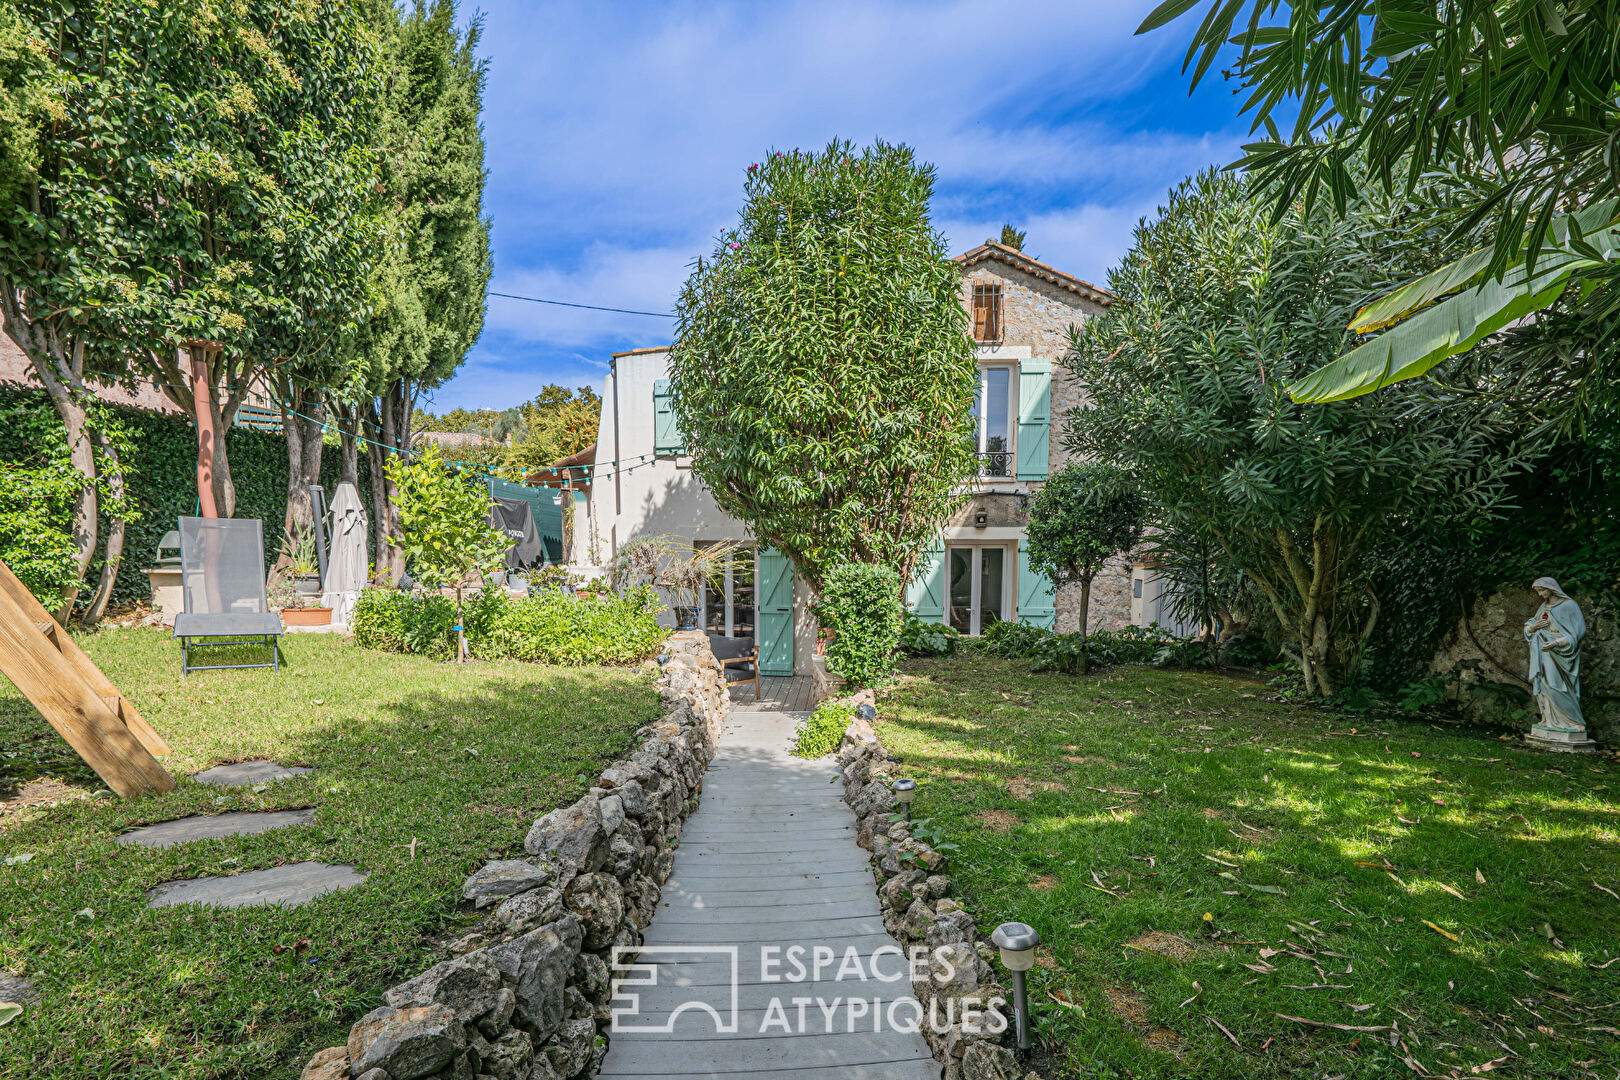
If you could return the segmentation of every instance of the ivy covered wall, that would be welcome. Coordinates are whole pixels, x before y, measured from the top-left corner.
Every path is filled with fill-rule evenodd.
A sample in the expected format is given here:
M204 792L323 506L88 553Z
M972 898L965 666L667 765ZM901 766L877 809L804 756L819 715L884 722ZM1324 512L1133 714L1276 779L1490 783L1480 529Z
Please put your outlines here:
M150 599L148 579L141 571L151 563L161 536L177 526L177 517L197 513L195 429L187 417L119 406L115 410L130 429L135 451L126 465L126 480L142 516L126 530L124 557L113 596L114 605ZM283 435L235 427L225 435L232 475L237 490L236 517L263 519L267 562L276 556L285 514L288 459ZM55 415L44 391L0 382L0 407L32 407ZM36 452L15 426L0 427L0 468L29 460ZM341 456L336 446L328 446L322 458L321 480L329 499L341 476ZM360 454L359 483L363 505L370 507L369 470L365 454ZM99 552L90 576L92 586L103 562ZM99 538L104 545L108 522L101 522Z

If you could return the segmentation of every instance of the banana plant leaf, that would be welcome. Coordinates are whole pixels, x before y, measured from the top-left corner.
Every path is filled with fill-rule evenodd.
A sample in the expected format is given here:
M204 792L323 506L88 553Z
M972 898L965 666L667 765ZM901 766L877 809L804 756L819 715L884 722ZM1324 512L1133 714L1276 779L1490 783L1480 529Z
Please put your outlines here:
M1620 248L1620 223L1610 221L1589 232L1582 230L1581 213L1572 224L1567 218L1555 224L1531 274L1521 260L1500 279L1490 278L1428 307L1433 300L1478 278L1489 259L1489 252L1477 252L1411 283L1362 309L1350 327L1365 333L1387 325L1389 329L1287 387L1290 395L1298 403L1323 403L1363 396L1393 383L1421 376L1448 358L1462 352L1515 321L1556 301L1575 277L1611 262ZM1591 208L1613 215L1612 204Z

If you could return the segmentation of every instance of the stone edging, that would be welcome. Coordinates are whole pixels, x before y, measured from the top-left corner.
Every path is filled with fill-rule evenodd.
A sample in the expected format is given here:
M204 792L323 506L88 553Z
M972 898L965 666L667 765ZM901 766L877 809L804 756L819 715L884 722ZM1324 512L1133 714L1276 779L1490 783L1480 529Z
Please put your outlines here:
M896 803L889 785L902 771L878 739L870 723L858 717L849 724L838 751L846 801L858 819L857 843L871 852L878 880L878 895L886 929L906 946L927 945L933 977L913 978L912 990L926 1011L944 1016L954 1002L954 1016L962 1017L965 1005L981 1009L994 997L1011 998L995 981L995 947L978 935L972 916L951 898L945 856L912 835L906 821L893 821ZM1000 1035L965 1030L959 1021L941 1033L925 1022L922 1031L934 1056L944 1068L944 1080L1014 1080L1025 1075L1013 1049L1010 1030ZM942 981L937 974L955 969L953 978Z
M606 1052L606 1030L611 1018L609 971L614 946L638 947L671 871L680 826L695 806L729 706L727 686L703 633L674 634L666 645L657 682L666 712L661 720L638 731L636 751L605 769L588 795L535 821L523 844L528 857L488 863L466 880L462 895L479 909L494 908L475 929L450 946L452 958L383 993L385 1004L354 1023L346 1045L319 1051L305 1067L301 1080L476 1080L571 1080L595 1075Z

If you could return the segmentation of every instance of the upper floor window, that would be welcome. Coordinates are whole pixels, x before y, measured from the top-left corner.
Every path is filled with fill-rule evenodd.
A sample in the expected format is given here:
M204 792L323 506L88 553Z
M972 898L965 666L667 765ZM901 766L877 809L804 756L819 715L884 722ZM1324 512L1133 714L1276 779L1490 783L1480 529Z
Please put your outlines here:
M1002 285L998 284L975 284L972 311L974 340L983 343L996 343L1003 339Z
M1013 472L1012 445L1014 369L1009 365L981 366L978 391L972 409L977 431L977 448L980 459L980 475L986 477L1010 477Z

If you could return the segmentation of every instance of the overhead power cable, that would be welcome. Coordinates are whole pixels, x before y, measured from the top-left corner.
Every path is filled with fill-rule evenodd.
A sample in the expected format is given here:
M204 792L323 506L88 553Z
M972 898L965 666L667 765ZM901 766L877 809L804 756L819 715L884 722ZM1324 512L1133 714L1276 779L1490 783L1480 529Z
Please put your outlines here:
M548 305L662 318L676 318L672 313L662 313L561 301L490 291L487 295Z

